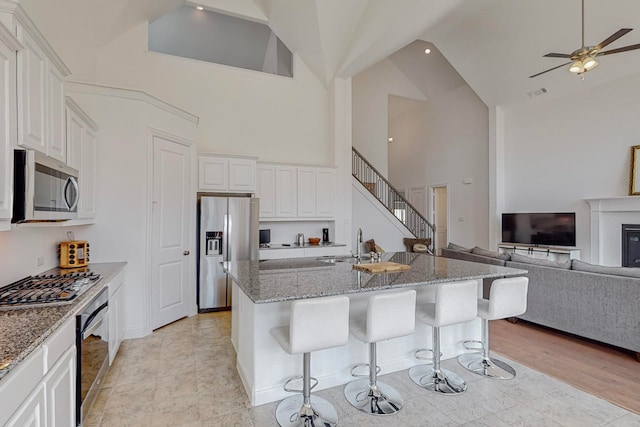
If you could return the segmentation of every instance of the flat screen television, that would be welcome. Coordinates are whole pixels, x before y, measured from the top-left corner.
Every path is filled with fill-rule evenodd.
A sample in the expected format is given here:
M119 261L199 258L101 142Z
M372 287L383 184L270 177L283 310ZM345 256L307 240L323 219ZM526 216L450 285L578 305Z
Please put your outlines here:
M525 244L547 246L575 246L576 242L575 223L575 213L502 213L502 243Z

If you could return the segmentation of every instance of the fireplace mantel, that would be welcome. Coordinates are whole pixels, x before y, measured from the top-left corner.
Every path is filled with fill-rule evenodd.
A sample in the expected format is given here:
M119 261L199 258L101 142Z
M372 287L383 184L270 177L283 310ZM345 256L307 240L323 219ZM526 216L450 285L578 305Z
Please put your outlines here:
M617 197L584 199L590 205L591 218L590 222L591 236L591 261L595 264L599 264L617 266L621 266L621 225L627 223L640 223L640 196L622 196Z

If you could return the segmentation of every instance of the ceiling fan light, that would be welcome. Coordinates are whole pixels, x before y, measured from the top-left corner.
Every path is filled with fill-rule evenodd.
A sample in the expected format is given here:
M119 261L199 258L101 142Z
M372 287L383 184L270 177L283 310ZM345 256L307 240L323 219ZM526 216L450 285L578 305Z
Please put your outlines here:
M585 69L583 62L581 60L577 60L570 66L569 71L573 73L582 73L586 70Z
M588 57L584 59L583 64L585 70L588 71L594 68L598 65L598 63L594 57Z

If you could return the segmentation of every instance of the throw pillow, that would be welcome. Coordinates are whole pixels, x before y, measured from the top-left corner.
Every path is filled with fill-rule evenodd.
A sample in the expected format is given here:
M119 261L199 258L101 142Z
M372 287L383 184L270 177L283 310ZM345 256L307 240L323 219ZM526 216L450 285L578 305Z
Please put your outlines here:
M517 254L511 254L510 258L512 262L516 262L528 264L537 265L548 267L564 269L570 269L572 264L571 259L563 263L544 259L535 258L523 255Z
M413 246L417 243L422 244L428 247L431 243L431 238L403 238L403 241L406 247L406 251L408 252L412 252L413 250Z
M595 273L612 275L636 278L640 278L640 268L622 267L613 267L609 266L595 265L584 262L577 260L573 260L572 267L573 270Z
M472 250L472 248L466 248L462 246L450 242L447 247L447 249L455 250L465 252L469 252L469 254Z
M509 260L511 256L507 253L501 253L484 249L476 246L472 249L471 253L476 254L482 256L493 258L504 260Z
M417 243L413 245L412 250L413 252L422 253L427 253L428 249L426 245L419 243Z
M364 242L365 252L366 253L372 252L376 252L376 244L373 238Z

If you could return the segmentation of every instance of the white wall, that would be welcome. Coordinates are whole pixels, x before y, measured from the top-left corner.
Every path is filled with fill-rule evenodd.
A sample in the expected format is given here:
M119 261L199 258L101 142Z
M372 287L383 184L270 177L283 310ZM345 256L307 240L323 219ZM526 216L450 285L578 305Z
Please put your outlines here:
M388 155L387 151L388 139L388 95L395 95L422 100L426 99L420 91L398 68L391 60L385 59L352 78L352 119L353 145L383 176L388 177Z
M581 252L581 259L588 262L591 258L590 250L589 211L588 204L582 199L621 196L629 195L630 147L640 144L640 102L640 74L594 88L586 88L577 94L559 99L542 100L527 108L505 113L505 212L530 211L564 211L576 212L577 233L576 243Z
M59 263L57 252L57 246L59 242L69 240L66 234L69 231L73 231L76 240L86 240L88 235L88 226L66 227L58 227L21 225L17 226L13 225L11 231L0 232L0 287L30 275L38 274L53 267L57 267ZM36 257L43 257L44 262L43 266L36 266ZM93 260L93 246L90 258Z
M150 195L151 149L148 132L151 128L193 140L195 136L196 124L166 111L152 106L142 101L118 96L124 93L119 91L110 96L110 92L91 87L77 86L70 94L99 126L97 154L98 161L96 183L97 189L96 224L87 228L85 235L91 246L91 262L127 261L125 296L125 336L130 338L143 336L150 333L149 316L150 298L149 291L150 253L148 247L150 229ZM193 217L195 221L195 192L193 202Z
M389 96L389 135L393 138L393 142L387 144L388 148L388 179L394 187L404 190L414 187L425 187L427 169L424 165L428 155L428 147L429 129L427 125L428 109L429 102L394 96Z

